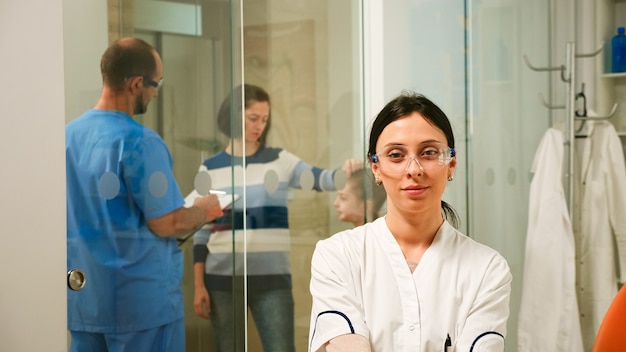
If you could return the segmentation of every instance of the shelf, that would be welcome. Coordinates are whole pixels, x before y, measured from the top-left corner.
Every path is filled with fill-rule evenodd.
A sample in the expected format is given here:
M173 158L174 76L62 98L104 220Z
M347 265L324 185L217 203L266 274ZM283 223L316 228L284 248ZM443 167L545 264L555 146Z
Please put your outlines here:
M602 77L605 78L615 78L626 77L626 72L623 72L619 73L606 73L602 74Z

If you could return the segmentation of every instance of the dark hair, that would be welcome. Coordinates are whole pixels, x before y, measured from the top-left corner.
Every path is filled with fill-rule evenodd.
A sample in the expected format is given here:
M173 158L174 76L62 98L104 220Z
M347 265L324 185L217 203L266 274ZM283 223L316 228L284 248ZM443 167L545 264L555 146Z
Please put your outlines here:
M103 82L114 90L118 91L123 88L126 79L135 76L153 76L156 70L155 49L148 43L138 38L120 38L112 43L106 50L102 56L100 64Z
M242 87L241 85L234 88L228 96L223 101L218 111L217 118L218 130L230 138L238 138L242 136L241 116L243 112L241 108L242 106ZM249 84L243 84L244 108L247 108L255 102L266 102L271 106L269 94L263 88ZM271 118L269 118L266 126L259 140L260 145L265 145L266 141L271 125ZM271 115L271 108L270 109L270 117Z
M367 156L371 163L372 155L376 154L376 145L380 135L386 126L396 120L407 116L415 112L419 113L432 125L440 129L446 137L449 148L455 148L455 141L451 125L449 120L445 113L434 103L423 95L417 93L405 91L385 105L374 121L370 133L369 144ZM453 226L458 227L459 223L459 217L455 210L447 203L442 200L441 203L443 216L449 220Z

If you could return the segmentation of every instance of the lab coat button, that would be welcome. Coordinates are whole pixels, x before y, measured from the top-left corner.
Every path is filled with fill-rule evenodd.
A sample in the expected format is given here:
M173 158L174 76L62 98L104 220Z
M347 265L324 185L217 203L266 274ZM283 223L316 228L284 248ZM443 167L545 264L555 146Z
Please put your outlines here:
M409 328L410 331L414 331L415 329L414 325L410 325Z

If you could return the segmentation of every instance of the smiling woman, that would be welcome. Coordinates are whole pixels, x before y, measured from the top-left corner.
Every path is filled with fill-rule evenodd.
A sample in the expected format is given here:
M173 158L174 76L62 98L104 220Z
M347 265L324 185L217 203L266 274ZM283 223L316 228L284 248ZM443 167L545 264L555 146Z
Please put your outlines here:
M382 110L372 126L368 155L372 163L372 169L377 181L383 184L391 201L387 208L398 208L412 213L429 214L434 218L440 217L442 210L450 219L455 227L458 227L457 215L453 208L441 199L447 181L453 178L456 162L455 140L449 120L445 114L439 107L423 96L419 95L403 95L391 102ZM416 201L422 204L417 208L413 208ZM394 188L399 188L400 192L393 192Z
M441 199L456 166L452 129L447 117L435 104L422 95L407 92L388 103L373 122L368 151L372 171L387 193L387 215L369 224L339 233L317 244L312 260L312 275L310 288L313 299L310 329L310 351L446 351L450 348L459 351L503 351L509 308L511 276L507 262L498 252L465 236L444 218L449 218L455 223L457 218L453 209Z

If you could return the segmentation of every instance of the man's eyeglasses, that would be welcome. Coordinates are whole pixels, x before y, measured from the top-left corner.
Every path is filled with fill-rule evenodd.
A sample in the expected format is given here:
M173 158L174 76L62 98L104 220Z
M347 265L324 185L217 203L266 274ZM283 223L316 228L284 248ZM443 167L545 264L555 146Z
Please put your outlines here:
M146 76L142 76L145 82L153 87L158 90L160 89L163 83L163 79L161 79L157 82L151 79L150 77Z
M163 79L161 79L157 82L153 80L148 76L142 75L132 75L124 79L127 80L128 80L132 78L133 77L142 77L145 83L153 87L158 90L160 89L163 83Z
M418 168L423 171L429 171L434 170L448 164L455 156L455 150L442 143L436 142L431 142L420 145L417 155L410 155L407 147L400 145L389 146L371 156L371 161L379 165L381 171L393 174L402 174L408 171L411 165L411 161L415 161Z

